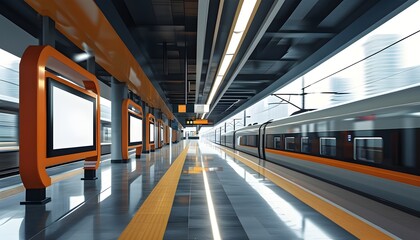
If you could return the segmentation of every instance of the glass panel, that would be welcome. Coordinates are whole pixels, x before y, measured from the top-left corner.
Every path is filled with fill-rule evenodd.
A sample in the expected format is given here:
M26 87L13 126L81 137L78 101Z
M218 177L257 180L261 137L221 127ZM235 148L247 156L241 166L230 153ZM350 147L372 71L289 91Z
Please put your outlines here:
M320 155L329 156L336 156L336 138L320 138Z
M246 145L246 136L241 136L239 139L240 145Z
M102 137L101 139L101 143L111 143L111 127L106 126L102 126L101 137Z
M301 140L301 152L308 153L310 152L311 148L310 149L309 138L307 137L302 137Z
M354 159L357 160L370 162L381 163L383 158L383 139L380 137L369 137L365 138L355 138L354 141Z
M247 136L248 138L247 142L248 144L246 145L256 147L257 145L257 136L255 135L251 135L253 136Z
M274 148L277 149L281 149L281 137L274 137Z
M295 151L296 147L295 146L295 137L286 137L285 140L285 148L286 150Z
M270 149L274 148L273 137L275 137L271 134L267 134L266 137L266 148L272 148Z
M18 146L17 145L18 135L17 114L1 113L0 111L0 151L2 147Z

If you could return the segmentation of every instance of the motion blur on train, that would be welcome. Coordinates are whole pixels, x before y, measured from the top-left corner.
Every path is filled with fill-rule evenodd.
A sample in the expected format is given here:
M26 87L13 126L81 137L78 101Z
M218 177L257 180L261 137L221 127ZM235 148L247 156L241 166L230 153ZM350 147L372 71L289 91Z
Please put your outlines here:
M19 113L18 104L16 100L13 103L13 100L8 102L4 99L0 101L4 107L0 109L0 178L19 173L18 172L19 164ZM102 98L101 101L101 155L107 154L111 154L111 114L110 101ZM181 133L172 133L176 135L176 142L180 141ZM155 130L155 134L159 134L159 131Z
M359 193L418 215L420 211L420 100L420 85L371 97L363 100L339 105L323 110L318 110L246 127L236 131L224 132L219 129L207 133L203 136L213 142L257 157L296 171L300 172Z
M0 177L16 174L18 172L19 162L19 111L17 102L7 102L3 99L3 106L10 106L1 109L0 114ZM111 134L110 107L105 105L101 105L101 154L110 154Z

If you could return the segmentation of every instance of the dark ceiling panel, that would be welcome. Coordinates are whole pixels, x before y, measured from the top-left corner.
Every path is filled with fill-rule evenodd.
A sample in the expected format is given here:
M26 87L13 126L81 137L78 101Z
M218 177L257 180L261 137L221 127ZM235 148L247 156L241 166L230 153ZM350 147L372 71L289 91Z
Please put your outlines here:
M374 1L356 0L287 0L283 1L261 0L259 8L244 40L217 94L219 101L213 104L209 117L215 123L248 106L305 72L319 64L335 52L359 38L368 29L386 20L416 1L413 0L378 0ZM187 104L195 104L195 76L200 73L201 79L198 89L198 103L204 103L211 89L231 28L239 0L224 0L220 17L220 25L216 26L220 0L209 0L209 5L202 62L202 71L196 74L197 28L198 0L94 0L143 69L158 91L169 105L184 104L187 97ZM38 37L40 30L40 17L22 1L3 1L0 12L32 35ZM68 56L81 51L58 33L57 48ZM109 85L110 74L97 66L97 76ZM190 112L189 114L174 114L184 124L184 118L197 116ZM280 6L275 12L270 12L275 6Z

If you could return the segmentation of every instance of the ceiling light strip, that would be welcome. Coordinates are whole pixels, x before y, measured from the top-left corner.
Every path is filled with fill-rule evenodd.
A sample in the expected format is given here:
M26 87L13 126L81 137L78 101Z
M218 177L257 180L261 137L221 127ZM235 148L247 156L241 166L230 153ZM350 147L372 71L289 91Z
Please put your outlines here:
M281 0L275 2L266 16L258 31L254 35L253 39L251 43L239 62L234 71L230 77L228 82L225 87L221 92L219 97L215 101L216 105L220 101L221 97L227 90L241 70L252 53L255 49L270 25L274 20L278 12L283 5L285 1ZM245 109L244 105L241 105L231 114L226 115L220 122L224 121L235 114ZM210 115L215 108L213 105L207 115ZM248 100L245 105L249 103ZM258 93L259 95L262 93Z
M206 104L209 105L211 104L217 91L223 80L233 60L236 53L239 48L241 43L244 36L245 31L250 22L251 17L254 10L257 5L258 0L243 0L241 6L238 16L236 19L235 25L232 32L231 32L228 46L224 55L211 90ZM206 116L203 113L202 120Z

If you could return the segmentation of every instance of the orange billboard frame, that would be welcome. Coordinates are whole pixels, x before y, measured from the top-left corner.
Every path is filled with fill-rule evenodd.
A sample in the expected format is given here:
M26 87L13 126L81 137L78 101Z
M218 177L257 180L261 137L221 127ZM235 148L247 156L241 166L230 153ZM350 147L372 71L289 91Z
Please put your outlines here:
M154 139L154 143L151 143L150 140L150 125L152 122L155 128L157 123L154 116L150 113L149 112L146 116L146 130L145 149L145 153L154 152L156 148L155 148L157 140L158 139ZM155 134L156 136L156 133Z
M129 99L125 99L122 104L122 137L121 141L122 145L122 155L123 161L127 161L127 163L129 158L128 151L130 149L135 148L136 150L136 158L140 158L143 146L144 139L142 139L142 144L130 145L129 144L129 114L132 114L142 119L142 121L144 120L142 107L137 104L133 101ZM131 109L130 107L134 108L137 112Z
M169 140L170 134L170 129L169 125L165 125L165 142L163 142L167 145L170 144L170 138Z
M157 133L158 139L157 148L159 149L163 147L164 143L164 134L161 134L161 130L165 131L164 128L164 123L162 119L158 119L157 121L158 129L158 135Z
M64 163L80 159L85 159L84 165L85 173L85 177L88 175L93 177L85 179L96 179L96 169L99 167L100 161L100 90L96 77L92 74L50 46L29 46L25 51L21 59L19 76L20 82L20 107L19 111L20 117L20 131L19 139L20 143L19 160L19 168L20 174L23 184L26 189L26 201L21 204L42 204L51 200L45 196L45 188L51 185L51 179L46 171L46 167ZM58 156L48 157L47 152L47 78L51 78L56 81L84 94L94 97L96 101L96 135L95 150L67 154ZM47 68L74 81L74 84L47 70Z

